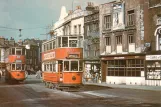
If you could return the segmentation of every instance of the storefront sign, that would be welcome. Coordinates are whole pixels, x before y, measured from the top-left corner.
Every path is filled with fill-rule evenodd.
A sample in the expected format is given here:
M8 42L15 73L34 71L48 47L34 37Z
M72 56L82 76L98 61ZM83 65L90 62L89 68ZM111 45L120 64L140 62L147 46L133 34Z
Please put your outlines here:
M114 59L125 59L125 57L114 57Z
M147 55L146 58L146 60L161 60L161 55Z
M49 59L55 58L55 52L52 52L44 54L44 60Z

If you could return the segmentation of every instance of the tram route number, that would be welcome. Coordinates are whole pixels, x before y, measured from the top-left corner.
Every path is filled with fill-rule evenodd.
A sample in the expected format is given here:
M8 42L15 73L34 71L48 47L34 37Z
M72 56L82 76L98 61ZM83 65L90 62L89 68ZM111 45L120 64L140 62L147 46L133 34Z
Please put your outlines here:
M68 58L79 58L79 55L77 54L70 54L69 53Z

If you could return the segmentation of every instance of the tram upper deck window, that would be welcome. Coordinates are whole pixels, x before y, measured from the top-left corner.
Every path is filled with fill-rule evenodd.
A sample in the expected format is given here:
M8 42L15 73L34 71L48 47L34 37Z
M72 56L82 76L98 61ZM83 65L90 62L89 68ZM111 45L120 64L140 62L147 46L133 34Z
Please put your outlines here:
M62 37L62 47L68 47L68 37Z
M78 71L78 61L71 61L71 71Z
M55 41L53 41L53 49L55 49Z
M16 55L21 55L22 49L20 48L16 48Z
M77 40L69 40L69 47L77 47Z
M12 48L12 53L10 54L15 55L15 48Z
M58 47L61 47L61 37L58 37Z
M22 55L25 55L25 48L23 48L22 51Z

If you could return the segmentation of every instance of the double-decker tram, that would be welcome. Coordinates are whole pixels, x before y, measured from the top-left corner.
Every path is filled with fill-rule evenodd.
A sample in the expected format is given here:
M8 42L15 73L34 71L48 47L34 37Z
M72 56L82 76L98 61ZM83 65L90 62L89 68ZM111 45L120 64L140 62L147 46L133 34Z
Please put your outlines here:
M42 50L43 50L42 55L42 65L43 77L43 81L48 88L54 88L62 90L69 90L74 88L75 89L76 89L83 85L82 84L83 66L83 48L79 47L79 37L75 36L60 36L55 39L52 39L43 43Z
M8 83L15 83L15 82L17 83L21 82L25 80L25 47L21 46L16 46L18 47L12 47L7 50L8 55L6 56L8 56L7 59L6 68L5 77L5 81Z

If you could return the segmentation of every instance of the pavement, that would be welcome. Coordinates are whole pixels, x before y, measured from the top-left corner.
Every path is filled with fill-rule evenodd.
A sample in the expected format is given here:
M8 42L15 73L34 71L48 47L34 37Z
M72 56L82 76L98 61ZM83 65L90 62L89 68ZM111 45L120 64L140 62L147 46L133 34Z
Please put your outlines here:
M121 85L123 84L120 85L114 84L100 83L83 83L86 85L93 85L102 86L114 88L122 88L135 89L145 90L152 91L161 91L161 86L151 86L137 85Z

